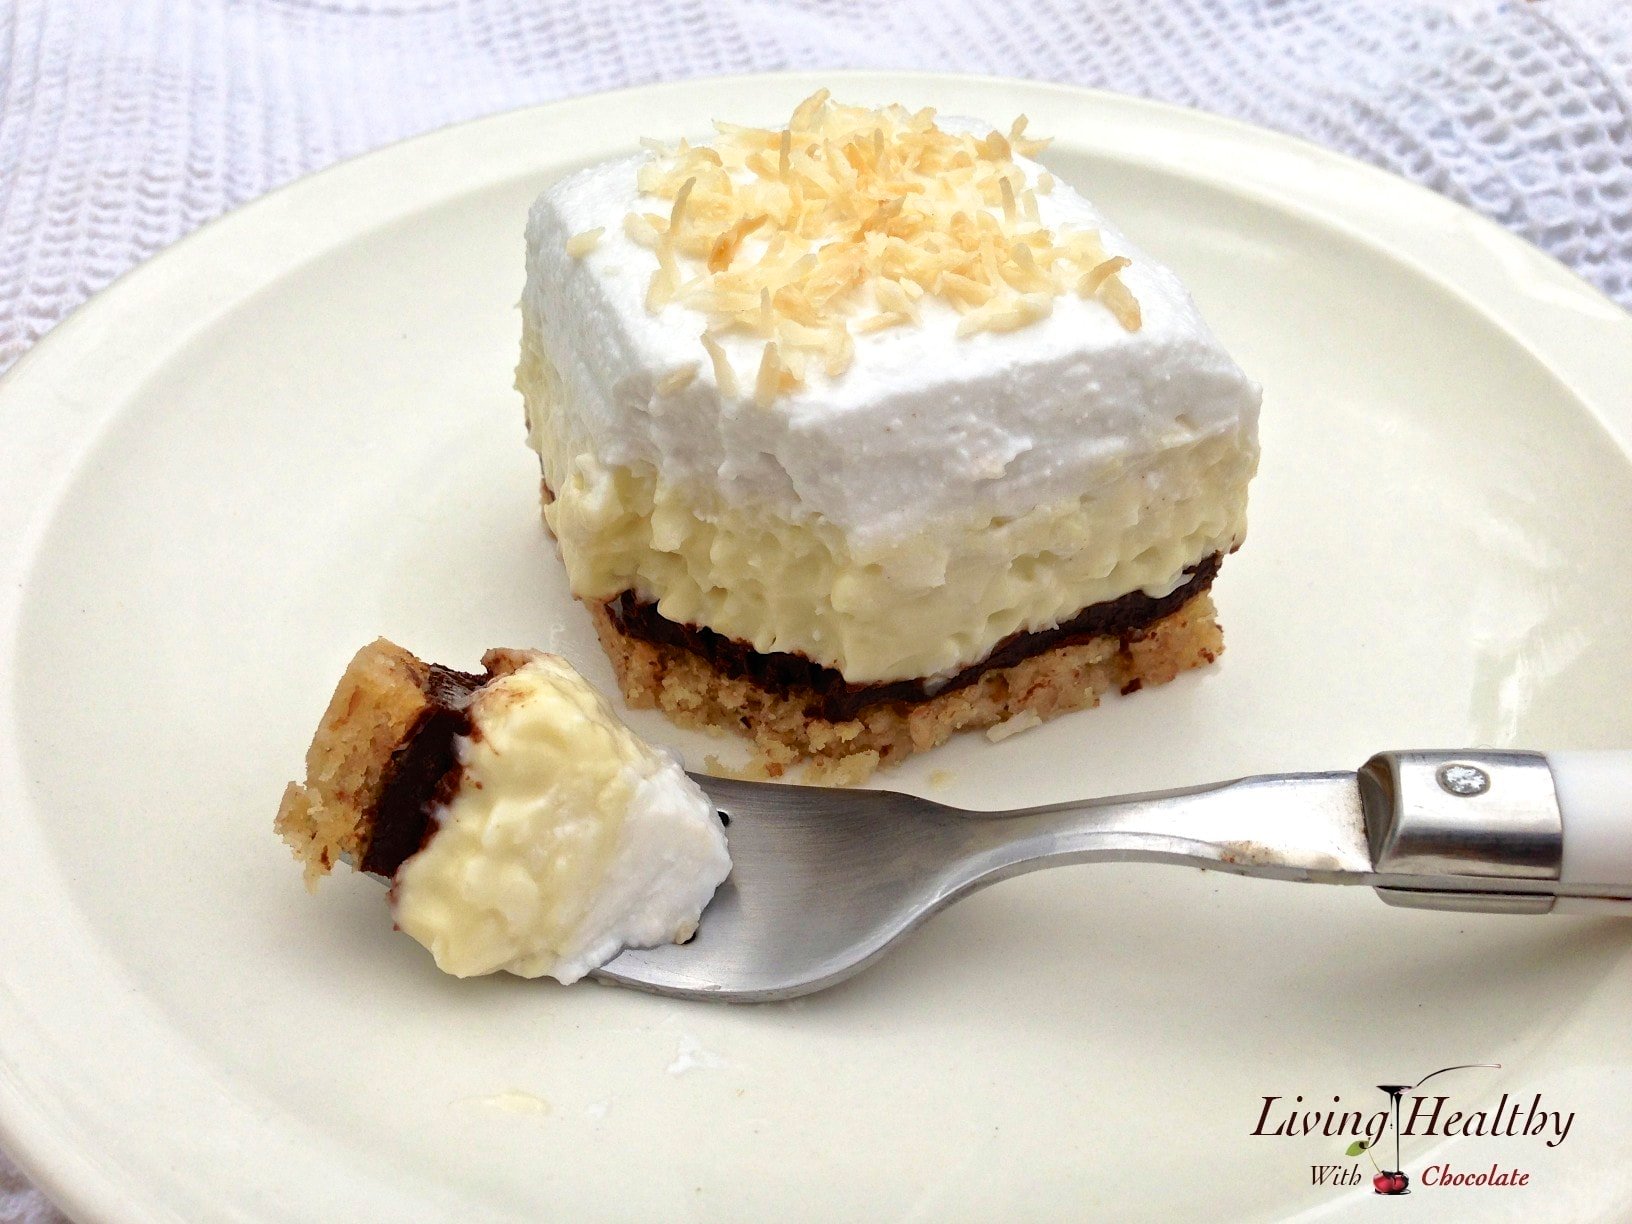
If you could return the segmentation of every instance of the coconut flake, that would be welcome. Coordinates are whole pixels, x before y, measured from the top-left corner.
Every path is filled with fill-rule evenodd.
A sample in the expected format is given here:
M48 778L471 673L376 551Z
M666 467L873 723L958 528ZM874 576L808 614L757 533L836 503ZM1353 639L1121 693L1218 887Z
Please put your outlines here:
M871 109L840 105L823 89L797 105L786 127L776 130L715 122L716 138L709 146L646 144L652 158L636 172L641 193L670 202L668 213L630 212L624 231L657 258L646 301L654 313L676 300L706 316L705 344L722 394L738 395L738 382L714 336L736 332L765 340L752 397L763 405L800 386L817 363L829 378L839 377L854 359L853 335L919 323L921 299L932 296L960 313L958 335L1016 330L1048 316L1055 296L1071 289L1102 301L1130 331L1140 325L1138 304L1117 275L1126 258L1108 258L1094 231L1051 231L1041 225L1037 194L1052 191L1053 179L1045 171L1032 188L1014 158L1034 156L1048 143L1026 135L1026 116L981 138L937 128L932 109L909 112L899 105Z
M660 379L655 385L656 393L665 396L675 394L689 386L694 380L698 371L698 364L694 362L675 369Z
M600 239L604 233L604 227L597 227L572 236L565 242L565 251L568 256L577 259L586 255L598 245Z

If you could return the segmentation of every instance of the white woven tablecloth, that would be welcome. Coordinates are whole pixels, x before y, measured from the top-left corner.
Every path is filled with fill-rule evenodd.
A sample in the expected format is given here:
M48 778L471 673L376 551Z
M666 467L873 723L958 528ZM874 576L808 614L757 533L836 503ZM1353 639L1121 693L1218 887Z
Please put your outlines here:
M689 76L789 68L881 67L959 70L1081 83L1188 104L1292 132L1379 164L1475 207L1553 254L1622 303L1632 308L1632 3L1622 0L846 0L7 0L0 0L0 370L74 307L125 270L218 213L332 161L470 116L590 91ZM0 1224L60 1220L0 1153Z

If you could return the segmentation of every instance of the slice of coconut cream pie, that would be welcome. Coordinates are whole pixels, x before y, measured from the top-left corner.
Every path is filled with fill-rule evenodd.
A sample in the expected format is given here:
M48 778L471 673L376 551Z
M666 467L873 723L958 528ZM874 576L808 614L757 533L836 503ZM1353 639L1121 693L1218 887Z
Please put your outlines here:
M1210 663L1223 647L1208 592L1223 556L1242 542L1248 482L1256 470L1259 390L1219 346L1175 275L1136 249L1083 198L1038 165L1022 118L1006 133L929 112L840 106L821 93L801 104L783 129L723 125L708 144L663 146L576 173L545 192L530 213L520 388L543 473L544 516L632 705L659 707L678 721L746 730L769 773L806 758L849 781L969 727L1031 722Z

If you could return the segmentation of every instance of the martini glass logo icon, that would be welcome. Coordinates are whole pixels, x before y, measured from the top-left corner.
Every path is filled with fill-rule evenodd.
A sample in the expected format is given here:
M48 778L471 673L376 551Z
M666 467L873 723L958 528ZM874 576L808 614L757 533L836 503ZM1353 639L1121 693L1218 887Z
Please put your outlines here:
M1410 1193L1410 1178L1403 1172L1400 1152L1401 1124L1401 1105L1403 1095L1431 1079L1448 1071L1476 1068L1500 1069L1500 1064L1460 1064L1435 1070L1413 1084L1378 1084L1378 1089L1387 1095L1395 1141L1394 1169L1384 1169L1377 1165L1375 1156L1371 1153L1372 1143L1369 1139L1360 1139L1349 1146L1345 1154L1351 1157L1366 1153L1376 1171L1372 1180L1375 1193L1381 1195L1402 1195Z
M1390 1097L1396 1153L1393 1170L1379 1170L1373 1179L1374 1193L1389 1195L1400 1195L1409 1193L1409 1178L1401 1171L1400 1146L1400 1114L1402 1094L1415 1085L1383 1084L1378 1088Z

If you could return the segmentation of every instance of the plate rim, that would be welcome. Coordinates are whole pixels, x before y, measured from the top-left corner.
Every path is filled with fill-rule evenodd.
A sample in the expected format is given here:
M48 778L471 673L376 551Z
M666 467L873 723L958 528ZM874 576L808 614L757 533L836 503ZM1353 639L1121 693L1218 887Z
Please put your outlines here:
M1250 155L1230 191L1344 232L1462 300L1555 375L1598 422L1624 457L1632 450L1632 315L1557 260L1501 226L1426 187L1301 138L1192 108L1067 84L985 75L920 71L844 70L762 73L694 78L583 95L488 114L392 142L291 181L214 218L125 272L54 325L0 379L0 487L12 491L0 501L0 845L23 823L21 773L15 757L17 624L41 541L83 457L120 412L131 391L165 365L190 336L306 262L420 211L488 188L517 172L519 156L483 177L447 182L425 173L417 190L392 196L383 214L371 209L396 170L420 162L460 166L490 137L533 124L570 128L574 113L609 105L659 109L666 98L732 93L745 102L759 91L839 85L876 93L944 87L1010 91L1021 106L1028 95L1049 94L1160 138L1140 148L1084 142L1093 151L1211 183L1216 174L1172 161L1171 150L1188 138L1239 146ZM116 1176L123 1165L77 1147L68 1116L35 1099L14 1043L0 1042L0 1141L17 1165L64 1210L86 1219L171 1219L162 1199ZM281 233L291 222L317 222L303 247L258 254L241 267L221 268L211 255L234 242ZM159 312L132 329L145 302L196 308L188 327L160 329ZM1332 178L1368 189L1367 204L1333 210ZM360 192L370 208L325 208L324 201ZM4 969L0 966L0 1014L16 1014ZM1426 221L1443 221L1455 234L1451 245L1442 230L1425 246ZM98 386L110 379L125 390L98 403ZM163 329L159 342L131 353L133 341ZM538 158L558 165L566 158L552 151Z

